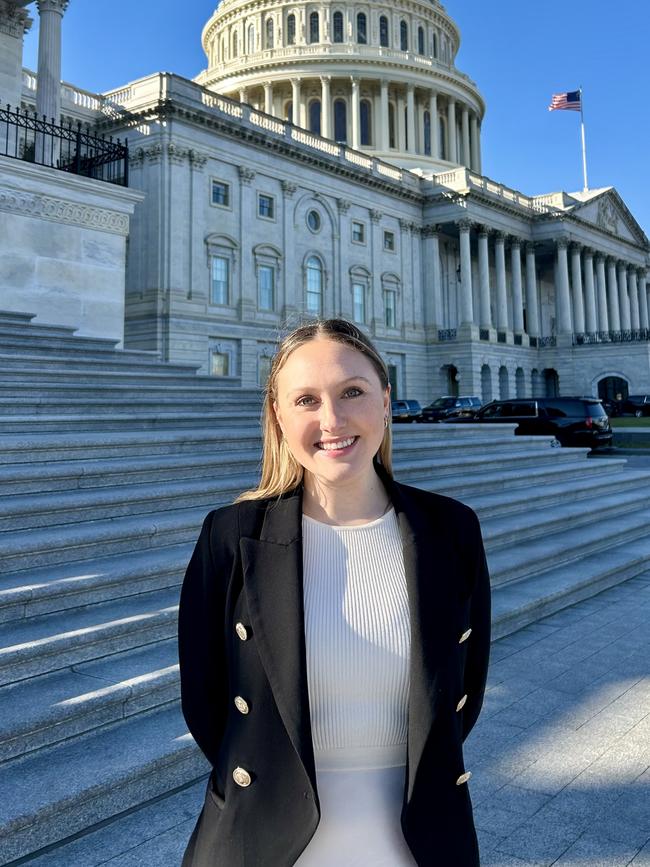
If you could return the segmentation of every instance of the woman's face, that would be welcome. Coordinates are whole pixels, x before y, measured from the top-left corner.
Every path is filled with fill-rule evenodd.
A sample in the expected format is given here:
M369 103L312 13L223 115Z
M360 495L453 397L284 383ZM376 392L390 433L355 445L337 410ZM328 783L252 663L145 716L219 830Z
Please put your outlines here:
M302 345L291 353L277 375L274 410L290 451L312 479L323 486L341 486L364 481L373 470L372 461L380 446L384 433L384 419L389 411L389 389L383 389L378 375L370 360L358 350L324 337L317 337Z

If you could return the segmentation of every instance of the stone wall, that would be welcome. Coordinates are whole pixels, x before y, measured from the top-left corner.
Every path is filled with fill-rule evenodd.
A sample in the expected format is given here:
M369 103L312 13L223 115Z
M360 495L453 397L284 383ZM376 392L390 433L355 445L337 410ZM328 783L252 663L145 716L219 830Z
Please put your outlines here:
M0 156L0 309L37 314L35 322L74 326L81 334L123 341L124 325L125 259L130 216L143 197L142 193L13 159Z

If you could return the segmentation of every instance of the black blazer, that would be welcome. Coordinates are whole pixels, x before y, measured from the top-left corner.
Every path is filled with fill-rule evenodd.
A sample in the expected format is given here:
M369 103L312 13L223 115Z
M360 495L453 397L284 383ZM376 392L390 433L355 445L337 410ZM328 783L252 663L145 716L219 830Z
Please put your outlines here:
M183 867L289 867L294 864L316 830L320 815L308 702L302 585L302 487L275 500L245 501L213 511L206 517L182 586L179 616L179 648L182 707L190 732L213 767L202 811L185 853ZM402 537L411 625L407 760L401 822L404 836L419 867L477 867L479 857L461 745L477 719L483 700L490 644L490 586L478 520L472 510L458 501L395 482L377 467L395 508ZM232 777L237 767L247 770L252 782L243 788ZM248 713L241 713L233 701L239 695L248 703Z

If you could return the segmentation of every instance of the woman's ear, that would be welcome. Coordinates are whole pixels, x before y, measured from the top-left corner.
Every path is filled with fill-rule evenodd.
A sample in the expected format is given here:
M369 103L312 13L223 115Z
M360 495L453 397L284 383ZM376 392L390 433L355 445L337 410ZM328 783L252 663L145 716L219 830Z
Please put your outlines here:
M277 401L274 401L272 405L275 418L277 423L280 428L282 434L284 437L284 432L278 406Z

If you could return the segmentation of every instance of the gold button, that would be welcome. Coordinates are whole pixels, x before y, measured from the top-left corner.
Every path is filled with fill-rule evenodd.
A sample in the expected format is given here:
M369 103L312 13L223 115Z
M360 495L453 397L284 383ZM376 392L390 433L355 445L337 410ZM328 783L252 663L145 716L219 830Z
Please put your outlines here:
M246 787L250 785L252 780L250 775L245 769L240 767L236 767L232 774L235 783L241 787Z
M468 771L460 775L456 781L456 785L460 785L465 783L468 781L472 774Z
M246 628L242 622L236 622L235 629L238 636L242 641L246 641L248 637L248 632Z
M461 710L464 706L467 700L467 694L465 694L460 700L456 706L456 710L457 712Z
M459 643L463 643L464 641L468 639L473 629L469 628L460 636Z
M249 706L247 702L240 696L236 696L234 699L234 703L238 711L243 714L248 714L249 710Z

